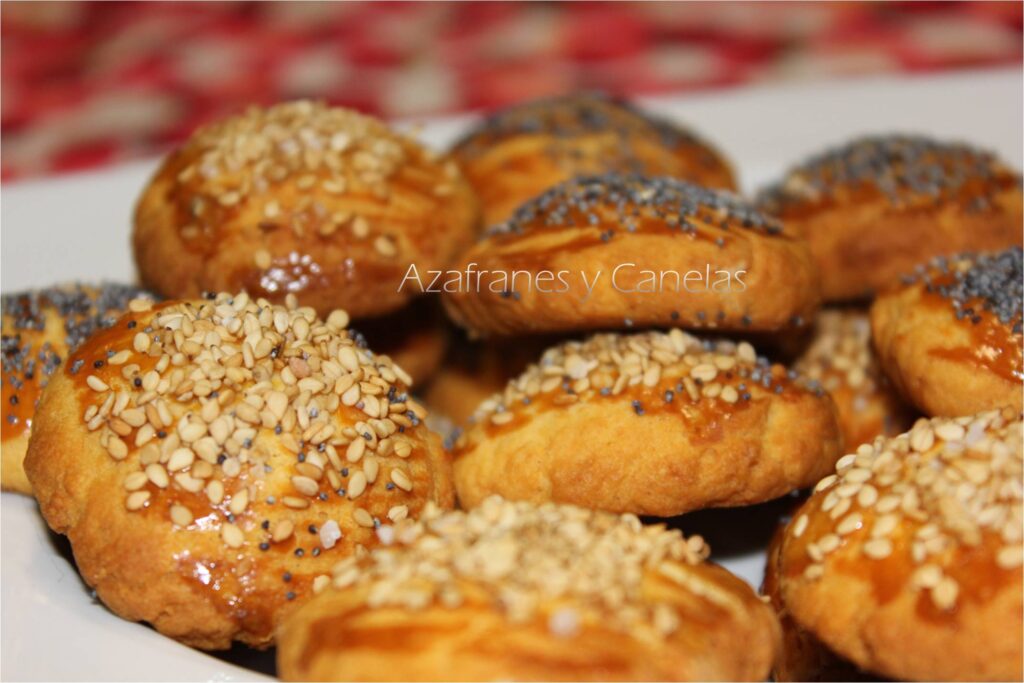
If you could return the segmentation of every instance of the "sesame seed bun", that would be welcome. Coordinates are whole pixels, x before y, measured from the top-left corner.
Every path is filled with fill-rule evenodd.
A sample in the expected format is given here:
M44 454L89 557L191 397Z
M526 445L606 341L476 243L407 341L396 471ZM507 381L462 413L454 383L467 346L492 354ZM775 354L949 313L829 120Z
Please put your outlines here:
M908 400L928 415L957 416L1008 406L1020 410L1024 401L1024 337L1022 333L1022 302L1024 295L1021 248L1017 247L997 254L968 254L936 259L906 278L904 284L881 295L872 306L871 315L874 344L885 372Z
M243 114L200 129L178 150L169 156L145 189L136 207L133 240L135 258L143 283L166 297L194 298L206 291L242 291L280 303L289 292L322 315L340 307L356 318L382 315L400 308L421 292L409 287L399 287L411 263L425 269L442 267L479 232L477 201L454 163L430 152L414 140L393 131L378 120L353 111L306 101L297 101L266 108L251 108Z
M397 520L416 515L430 501L449 508L454 502L449 463L437 437L422 424L423 410L407 397L407 379L401 369L357 344L344 328L348 316L338 311L322 322L309 307L277 306L240 294L157 305L133 299L127 315L80 346L46 385L35 419L24 466L44 518L53 530L69 538L81 575L109 608L126 619L150 622L159 632L196 647L221 650L237 640L259 648L271 645L279 619L307 599L337 561L377 544L379 532Z
M967 250L998 249L1022 244L1022 199L1020 175L991 154L960 144L942 142L919 136L891 135L856 139L840 147L823 152L789 171L780 182L760 192L757 202L761 209L780 218L789 228L806 237L819 268L825 301L861 300L886 287L920 263L935 256Z
M109 326L125 311L129 300L138 297L153 297L136 287L107 283L98 285L66 284L44 289L6 294L2 297L2 403L0 409L2 416L2 447L0 451L0 481L4 490L30 494L31 489L23 467L34 412L42 390L69 352L95 332Z
M494 493L515 500L568 503L606 510L667 517L702 508L740 506L766 501L813 483L829 471L840 454L839 433L832 401L824 392L807 388L799 377L757 355L748 343L701 341L675 329L668 333L652 332L629 335L603 334L553 347L503 390L484 403L453 449L456 486L461 503L470 508Z
M799 626L794 620L782 599L780 570L781 550L786 524L780 524L773 535L768 548L764 579L761 592L768 598L777 615L782 630L782 646L780 655L775 661L772 672L772 681L864 681L879 680L875 675L860 670L856 666L832 652L810 633Z
M1007 409L965 417L922 419L907 434L866 444L837 462L836 473L822 480L788 526L782 543L779 569L782 599L796 623L832 650L863 669L900 680L1020 680L1022 676L1022 491L1022 424L1019 412Z
M878 435L895 436L910 428L916 412L904 402L881 370L871 344L871 328L867 313L856 308L820 311L814 324L814 333L809 345L793 364L794 369L827 391L835 403L845 448L852 450L860 444L870 442Z
M729 164L718 150L675 123L652 116L623 101L596 94L577 94L523 103L500 111L490 116L455 145L451 153L481 198L486 225L491 225L509 219L519 205L555 185L577 176L617 171L674 177L708 187L735 189L737 185Z
M278 672L284 680L451 680L763 680L778 649L778 626L770 609L744 583L721 568L704 561L709 550L702 540L656 526L644 527L634 515L620 517L569 506L510 503L494 497L470 512L425 513L420 523L405 522L396 529L392 545L335 567L333 584L283 625L278 650Z
M737 197L665 177L609 174L574 178L523 204L508 222L494 226L451 269L466 274L467 285L444 292L444 304L456 323L481 336L658 326L748 331L769 331L798 326L809 320L818 307L817 274L806 243Z

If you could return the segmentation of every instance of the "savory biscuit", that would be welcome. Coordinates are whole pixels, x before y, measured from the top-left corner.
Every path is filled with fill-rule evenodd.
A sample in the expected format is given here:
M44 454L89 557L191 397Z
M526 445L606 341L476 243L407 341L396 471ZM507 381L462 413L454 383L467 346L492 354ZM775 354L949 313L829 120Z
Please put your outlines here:
M838 460L835 474L823 479L786 529L779 568L782 599L794 621L836 653L864 669L900 680L1020 680L1022 676L1022 504L1022 425L1019 411L1004 409L967 417L922 419L908 433L892 439L881 438Z
M931 257L967 250L991 250L1022 244L1022 205L1021 176L992 155L963 144L946 143L919 136L892 135L859 138L813 157L789 171L779 183L763 190L756 203L764 211L780 218L791 230L806 237L819 268L825 301L860 300L898 280L899 276Z
M818 382L832 397L836 405L844 446L848 451L881 435L894 436L907 430L913 423L914 411L903 402L880 368L871 343L871 326L867 314L858 310L826 310L819 313L815 321L813 337L808 346L793 364L793 368L809 379Z
M110 325L124 312L130 299L149 295L133 286L106 283L95 286L72 284L3 295L0 305L2 312L2 409L2 438L0 482L4 490L31 493L23 464L34 413L42 389L69 353L93 333Z
M279 640L277 669L284 680L437 681L536 680L764 680L779 645L779 628L771 611L746 584L722 568L705 562L709 550L698 535L688 539L661 526L643 526L634 515L617 516L570 506L512 503L493 496L472 511L441 514L435 509L424 512L419 522L407 521L379 531L392 545L342 562L333 569L333 583L283 624Z
M509 221L494 227L457 261L445 290L444 303L456 323L482 336L651 326L769 331L804 323L818 308L817 273L805 241L731 193L714 191L669 178L611 174L572 179L523 204Z
M278 621L312 594L314 583L336 562L377 543L377 525L415 515L430 501L449 507L454 503L449 460L436 436L422 426L423 411L407 398L407 379L400 369L357 344L341 325L347 316L338 312L322 322L310 307L278 306L241 294L157 305L132 301L129 314L82 344L50 379L37 410L24 466L43 515L52 529L68 537L81 575L110 609L126 619L150 622L159 632L196 647L220 650L236 640L261 648L272 644Z
M205 291L242 291L280 303L290 293L322 315L340 307L356 318L382 315L400 308L421 292L400 285L411 264L425 269L442 267L478 233L478 206L474 195L454 164L373 118L348 110L305 100L252 109L199 130L178 150L169 156L146 188L135 210L134 253L142 281L156 292L172 298L197 297Z
M928 415L959 416L1005 406L1021 409L1024 386L1024 336L1022 332L1022 302L1024 295L1024 271L1020 246L999 253L962 255L934 260L904 279L904 284L880 296L870 309L874 342L882 366L892 381L914 405Z
M767 551L766 565L761 593L767 597L775 610L781 627L782 637L781 651L773 666L772 681L863 681L878 680L875 676L858 668L829 650L816 638L797 624L789 613L782 599L780 566L782 542L786 524L780 524L773 535Z
M653 116L624 101L589 92L519 104L491 115L454 145L452 154L481 199L486 225L508 220L519 205L555 185L579 175L599 174L612 171L674 177L708 187L735 189L737 185L729 164L719 152L689 131L670 121Z
M667 517L702 508L739 506L765 501L814 483L831 470L840 453L839 433L832 401L824 392L807 389L797 375L756 355L749 343L701 341L673 328L669 333L603 334L553 347L503 390L483 404L453 449L456 489L462 504L470 508L494 493L515 500L568 503L612 511Z

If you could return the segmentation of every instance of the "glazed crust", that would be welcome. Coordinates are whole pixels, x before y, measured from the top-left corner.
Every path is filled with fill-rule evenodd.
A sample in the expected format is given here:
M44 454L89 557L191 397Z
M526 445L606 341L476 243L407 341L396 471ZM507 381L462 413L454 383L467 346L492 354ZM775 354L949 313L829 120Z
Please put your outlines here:
M357 507L382 520L397 503L414 516L428 500L450 507L454 500L449 463L437 437L420 425L404 432L413 449L408 457L376 454L381 480L395 467L403 467L412 483L411 492L370 483L359 497L337 495L321 482L322 498L288 503L301 495L295 491L296 453L284 442L290 431L278 436L270 428L258 428L249 457L261 459L265 467L243 467L236 476L223 478L224 502L214 503L208 488L190 493L178 484L174 474L163 488L145 477L137 492L150 493L142 509L130 510L129 476L139 473L145 449L129 446L126 456L118 461L102 443L106 428L90 430L82 417L96 394L84 381L94 357L106 358L106 348L130 348L133 332L144 328L154 313L133 313L71 355L70 366L79 358L89 361L77 375L63 368L44 390L24 465L44 518L54 531L68 536L80 574L110 609L125 619L150 622L158 631L194 647L223 650L236 640L261 649L272 644L278 621L312 595L312 582L341 558L377 542L374 530L356 522ZM356 409L342 405L329 419L339 430L358 419ZM330 545L315 531L330 521L337 523L342 536ZM188 525L172 522L175 504L191 510ZM230 520L241 533L238 545L227 544L226 520ZM283 522L291 522L295 530L279 541L271 537ZM93 371L114 386L116 370ZM249 504L236 513L231 507L244 494ZM123 440L130 445L139 430L132 430ZM200 401L182 407L200 413ZM347 465L358 471L363 463Z
M124 312L124 307L132 296L144 294L139 289L122 285L102 284L97 286L63 285L47 289L4 295L3 300L3 371L0 416L2 427L2 448L0 452L0 480L3 490L31 494L31 488L23 466L34 412L43 388L69 352L69 345L77 346L96 330L110 324Z
M976 513L1000 496L1004 505L1007 489L985 483L986 491L976 490L973 510L949 500L941 503L921 491L942 483L943 469L954 470L953 462L931 468L921 467L916 481L929 483L909 490L900 478L893 489L882 483L886 470L879 468L858 490L875 483L869 506L857 491L844 500L840 487L853 483L854 478L823 481L787 528L781 549L780 574L782 600L796 623L834 651L864 669L899 680L1020 680L1022 676L1022 585L1020 569L1020 497L1008 504L1006 519ZM1002 455L975 461L978 480L983 467L1010 467L1009 482L1020 478L1020 432L1018 415L1016 431L1002 446ZM899 449L881 438L875 452L892 449L886 459L897 464L904 458L913 463L923 455ZM862 464L851 455L840 461L839 471L871 467L870 460ZM824 503L826 499L854 501L836 516ZM895 512L880 512L879 507L893 491L897 492ZM836 531L841 523L857 514L859 523L846 526L850 531ZM974 540L970 545L955 537L958 532ZM958 520L959 532L946 524L947 520ZM974 520L984 520L990 527L977 528ZM972 418L962 418L968 425L957 431L963 436ZM926 478L926 468L939 475ZM888 519L895 515L900 519L895 525ZM936 574L926 579L926 569Z
M959 320L950 301L929 290L924 282L915 282L882 294L872 305L871 314L873 341L883 368L888 376L905 397L927 415L954 417L1006 406L1020 410L1022 406L1022 336L1012 332L1012 323L1004 324L987 312L979 310L980 322L974 323L968 316Z
M700 201L733 203L731 198L659 179L617 176L572 181L525 205L507 229L492 232L464 253L453 269L468 275L460 288L443 295L448 312L457 323L481 337L583 330L678 326L747 331L769 331L790 327L810 319L818 306L817 275L806 243L772 224L748 228L742 224L757 219L756 214L740 217L741 206L728 218ZM596 200L584 211L577 209L578 197L595 191L610 196L646 188L658 193L648 205ZM680 217L672 213L690 195L699 196L697 213ZM628 223L635 212L640 216L634 230ZM562 282L545 273L564 273ZM687 229L677 227L679 220L687 223Z
M898 281L899 276L932 257L969 250L994 250L1022 244L1022 198L1020 176L989 156L975 151L925 140L894 138L853 142L842 150L864 169L892 169L896 163L890 159L870 165L859 156L858 145L922 147L921 159L930 154L941 159L937 165L925 160L908 171L906 178L893 183L895 189L875 185L875 179L835 180L836 167L847 163L843 160L809 164L791 172L778 187L761 194L760 208L780 218L791 230L806 237L821 276L821 285L824 301L862 300ZM920 188L929 168L936 171L944 184L938 188ZM948 170L953 163L965 165Z
M136 207L133 238L134 254L142 282L165 297L190 298L207 291L241 291L280 303L289 292L323 315L342 307L355 318L383 315L401 308L420 292L398 288L410 263L424 269L441 268L478 232L478 203L454 164L436 156L411 139L393 132L377 121L345 110L299 102L251 112L197 132L183 147L170 155L145 189ZM264 130L277 130L265 146L273 151L288 143L297 146L306 127L315 128L322 139L311 150L330 149L317 164L256 149L235 168L221 148L235 149L253 138L263 143ZM336 136L347 136L346 146L336 153L331 146ZM203 171L211 165L217 169L208 179ZM277 167L289 171L278 180Z
M913 424L914 412L901 398L880 368L872 346L870 323L866 312L852 309L821 311L818 315L809 348L795 361L794 368L810 379L819 382L832 398L836 406L844 447L849 451L864 443L870 442L879 435L894 436L907 430Z
M785 525L780 525L769 544L762 593L768 597L780 623L782 635L781 653L773 666L772 677L774 681L866 681L878 679L832 653L816 638L796 624L782 600L780 566L781 556L780 552Z
M595 95L578 95L528 103L500 112L489 118L455 145L451 153L482 200L485 224L491 225L508 219L519 205L553 186L577 176L615 171L674 177L708 187L730 189L737 187L730 165L718 151L673 123L652 117L623 102Z
M651 386L641 382L605 396L597 379L588 389L563 394L562 383L548 391L530 395L528 405L518 389L496 399L502 407L497 412L477 412L477 422L466 430L454 447L457 496L464 506L472 507L493 493L515 500L564 502L610 511L667 517L709 507L743 506L772 499L815 482L830 470L840 454L839 433L831 398L788 382L780 365L762 372L774 379L770 389L758 381L744 380L739 372L752 372L753 362L740 362L730 372L720 372L714 382L734 387L744 382L749 397L730 403L701 394L694 385L695 399L690 398L683 382L695 366L685 363L682 352L676 361L661 366L660 378ZM554 382L557 378L546 359L525 374L548 373ZM509 383L512 388L532 383L521 378ZM619 353L628 354L628 341ZM574 381L567 374L566 387Z
M684 538L680 532L657 525L644 526L635 515L615 515L573 506L514 502L493 496L472 510L440 514L429 508L417 519L396 524L390 546L344 561L334 568L332 585L283 624L278 652L279 673L290 680L763 680L777 652L779 633L773 613L742 580L706 561L710 550L700 537Z
M333 591L317 597L284 625L279 638L278 670L283 680L419 681L708 680L763 680L778 648L778 626L769 609L741 581L718 566L685 567L693 579L724 602L710 600L651 572L645 579L645 596L670 603L679 613L680 628L663 642L647 641L607 628L598 620L588 621L573 637L553 637L543 617L526 624L513 624L485 600L470 600L454 610L439 606L413 611L400 607L365 608L367 589ZM463 587L472 596L473 586Z

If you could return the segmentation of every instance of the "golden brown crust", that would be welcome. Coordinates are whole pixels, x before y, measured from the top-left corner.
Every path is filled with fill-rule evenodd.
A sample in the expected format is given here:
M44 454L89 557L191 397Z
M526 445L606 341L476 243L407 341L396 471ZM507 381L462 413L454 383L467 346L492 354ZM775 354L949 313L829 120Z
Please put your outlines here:
M734 190L737 186L730 165L717 150L675 124L649 115L625 102L594 94L585 94L529 102L501 111L490 117L455 145L451 153L482 200L485 223L490 225L509 219L519 205L553 186L579 175L597 174L614 171L673 177L708 187Z
M782 600L780 564L781 560L781 546L785 528L781 523L773 536L768 549L762 594L768 597L781 626L782 638L781 653L773 666L772 677L775 681L854 681L877 680L874 676L860 670L849 662L838 657L827 649L819 640L798 625L793 619Z
M837 474L824 479L787 528L781 551L782 598L794 620L833 650L863 668L888 677L913 680L1020 680L1022 676L1022 509L1021 505L1022 441L1020 413L1006 409L963 418L920 420L910 432L895 439L880 439L839 460Z
M907 399L928 415L958 416L1006 406L1021 410L1024 387L1024 338L1021 333L1021 253L1018 247L999 254L975 256L967 255L937 260L924 269L911 281L880 296L872 306L871 316L874 344L884 371Z
M205 291L244 291L280 303L289 292L323 315L342 307L356 318L386 314L408 303L417 292L398 288L410 263L425 269L441 267L478 232L478 210L475 198L456 166L374 119L343 109L302 101L250 111L196 132L183 148L170 155L141 196L135 212L134 254L143 282L166 297L193 298Z
M152 311L143 303L75 351L43 392L24 466L49 527L68 536L82 577L114 612L127 619L148 621L162 633L196 647L221 650L236 640L258 647L270 646L278 621L312 594L312 584L341 558L376 542L375 521L417 514L428 500L450 507L453 501L449 462L437 438L418 422L423 412L404 399L405 385L389 362L357 348L336 322L320 323L309 308L277 307L240 295L207 301L167 303ZM336 391L347 384L363 389L358 394ZM385 413L377 394L395 411Z
M919 136L865 137L828 151L791 170L779 184L762 192L758 204L763 210L779 217L791 229L807 238L821 275L821 284L825 301L861 299L892 284L918 264L935 256L969 250L999 249L1022 243L1022 200L1020 176L991 155L962 145L942 143Z
M701 342L675 329L668 334L657 332L629 335L604 334L554 347L501 393L484 403L454 448L456 485L461 504L471 507L493 493L520 500L572 503L617 512L669 516L707 507L729 507L765 501L813 483L830 470L841 452L834 407L826 394L805 388L780 365L771 366L747 344Z
M482 336L579 330L661 326L751 331L774 330L804 323L818 307L817 274L805 243L734 196L669 179L612 174L571 180L524 204L510 221L495 228L463 254L453 269L463 276L443 296L448 311L458 324Z
M5 294L2 299L2 401L0 409L0 426L2 430L2 448L0 452L0 479L3 489L29 494L31 489L23 467L33 415L42 390L71 349L84 342L92 333L113 323L125 310L129 299L147 294L135 287L107 283L96 286L69 284L44 289Z
M771 612L743 582L717 566L702 563L707 550L698 537L689 539L629 520L566 506L511 504L492 499L479 509L432 521L427 543L415 541L371 555L368 562L350 563L335 573L337 588L329 589L289 619L280 632L278 671L284 680L763 680L778 648L778 627ZM520 522L523 516L539 518L540 530ZM448 578L436 581L433 567L443 568ZM407 532L399 527L397 539Z
M844 446L848 451L881 435L894 436L907 430L913 423L914 411L903 402L880 368L871 345L871 326L866 312L854 309L821 311L816 318L813 337L809 345L793 365L794 369L818 384L830 394L836 406Z

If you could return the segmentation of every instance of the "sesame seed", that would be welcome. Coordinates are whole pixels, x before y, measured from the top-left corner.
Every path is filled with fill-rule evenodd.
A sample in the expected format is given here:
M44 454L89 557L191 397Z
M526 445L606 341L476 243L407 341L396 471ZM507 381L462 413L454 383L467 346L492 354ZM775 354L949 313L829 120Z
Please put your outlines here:
M234 524L227 522L221 525L221 537L225 544L232 548L240 548L244 543L244 535L240 528Z
M170 518L173 524L179 527L187 527L193 522L193 515L187 507L179 504L171 505L170 512Z
M392 469L390 476L393 483L403 490L408 492L412 490L413 486L412 482L406 473L399 469Z
M130 493L126 499L126 506L128 510L133 511L143 508L149 500L151 496L150 492L142 490Z

